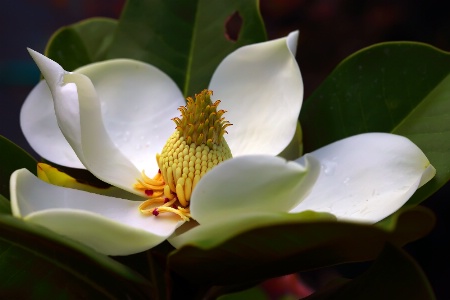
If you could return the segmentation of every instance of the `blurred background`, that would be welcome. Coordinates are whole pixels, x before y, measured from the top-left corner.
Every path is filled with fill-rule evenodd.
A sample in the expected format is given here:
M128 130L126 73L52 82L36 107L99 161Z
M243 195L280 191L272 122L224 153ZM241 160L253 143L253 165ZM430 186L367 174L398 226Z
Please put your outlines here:
M446 51L450 51L450 2L435 0L417 1L405 0L318 0L314 1L298 0L260 0L261 11L266 25L269 39L281 37L296 29L300 29L300 36L297 57L302 73L305 87L305 99L309 96L340 61L357 50L378 42L406 40L428 43ZM27 46L42 53L51 34L59 28L89 17L100 16L118 18L125 0L15 0L2 2L0 12L0 134L20 145L30 153L34 153L24 139L19 126L19 113L21 105L29 92L39 79L39 72L26 51ZM437 217L437 226L429 236L406 246L407 251L414 256L427 275L436 293L438 299L450 299L450 292L447 285L450 280L450 248L446 242L449 238L450 218L450 205L446 203L450 194L450 185L446 186L423 204L433 209ZM343 271L352 273L352 269Z

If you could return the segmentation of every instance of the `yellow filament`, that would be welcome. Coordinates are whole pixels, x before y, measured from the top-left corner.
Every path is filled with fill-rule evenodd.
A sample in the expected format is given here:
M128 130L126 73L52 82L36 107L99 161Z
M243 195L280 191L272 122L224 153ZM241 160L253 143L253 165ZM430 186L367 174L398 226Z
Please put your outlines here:
M174 213L181 217L182 220L185 221L189 221L190 217L191 217L189 211L187 211L187 212L180 207L176 208L170 207L161 206L157 208L158 213L169 212Z
M160 197L156 197L158 198L152 198L145 201L139 205L139 208L141 212L146 211L149 206L153 206L156 204L164 203L165 199ZM153 210L150 211L150 212L151 213Z

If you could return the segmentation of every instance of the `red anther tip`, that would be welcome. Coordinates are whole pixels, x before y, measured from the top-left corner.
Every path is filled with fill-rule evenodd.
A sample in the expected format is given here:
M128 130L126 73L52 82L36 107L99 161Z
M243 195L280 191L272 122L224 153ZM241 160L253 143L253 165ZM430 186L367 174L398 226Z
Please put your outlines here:
M149 189L145 190L145 194L148 196L152 196L153 195L153 191L154 190Z
M159 209L155 208L152 213L154 216L158 216L159 214L158 210Z
M161 174L161 170L159 169L158 168L158 173Z

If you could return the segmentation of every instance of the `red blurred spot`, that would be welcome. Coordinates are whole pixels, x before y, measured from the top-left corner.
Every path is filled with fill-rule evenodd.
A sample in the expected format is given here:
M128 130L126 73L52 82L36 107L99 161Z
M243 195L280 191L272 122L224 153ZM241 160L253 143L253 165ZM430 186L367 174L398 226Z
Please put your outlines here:
M315 291L302 281L298 274L290 274L279 277L270 279L262 283L262 287L265 291L270 297L270 299L279 299L282 297L287 297L292 296L296 298L303 298L308 296Z

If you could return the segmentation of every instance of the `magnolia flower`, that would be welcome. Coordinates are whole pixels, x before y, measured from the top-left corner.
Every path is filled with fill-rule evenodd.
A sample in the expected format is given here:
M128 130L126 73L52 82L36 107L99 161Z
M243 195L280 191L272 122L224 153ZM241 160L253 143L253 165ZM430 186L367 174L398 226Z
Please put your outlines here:
M404 137L380 133L364 134L339 141L290 162L277 156L291 141L295 132L303 94L301 74L294 58L298 33L294 32L284 38L240 48L224 59L213 74L209 87L215 93L204 92L180 111L183 117L177 118L177 108L186 105L181 93L169 77L153 66L132 60L121 59L91 64L70 73L65 71L55 62L34 51L30 50L45 79L31 92L22 109L21 125L28 142L45 159L65 166L87 169L98 178L122 190L122 194L115 197L48 184L24 169L18 170L11 176L11 204L14 215L79 241L105 254L124 255L146 250L168 239L176 248L193 241L213 239L220 233L222 239L254 227L288 220L294 213L309 210L332 213L337 219L373 223L393 213L405 203L415 190L433 177L435 171L421 150ZM185 159L179 170L169 162L181 146ZM222 118L224 110L217 110L218 102L208 104L209 96L219 100L233 126ZM206 161L207 169L203 170L196 157ZM172 206L157 203L166 197ZM154 179L146 176L156 174Z

